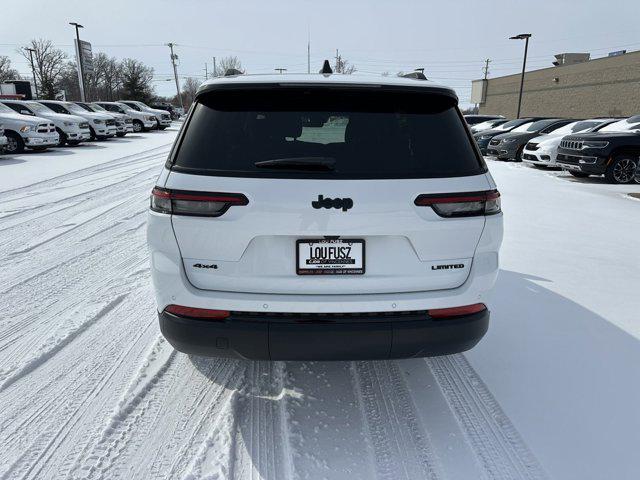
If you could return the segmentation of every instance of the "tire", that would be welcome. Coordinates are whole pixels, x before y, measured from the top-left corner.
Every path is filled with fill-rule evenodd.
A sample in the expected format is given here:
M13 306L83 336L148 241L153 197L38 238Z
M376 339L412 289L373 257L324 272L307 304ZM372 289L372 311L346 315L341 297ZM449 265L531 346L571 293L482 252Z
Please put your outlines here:
M91 141L95 141L96 139L96 135L94 130L90 125L90 139Z
M133 124L134 133L139 133L144 131L144 127L143 123L139 120L135 120L134 119Z
M82 142L78 141L67 141L67 145L72 146L76 146L80 144Z
M159 126L158 129L160 130L164 130L168 127L164 126Z
M582 172L570 171L568 172L573 176L577 178L587 178L591 175L590 174Z
M518 162L522 162L522 158L524 147L524 145L517 150L514 160L514 161Z
M62 129L56 128L57 133L58 133L60 138L57 146L60 147L66 146L64 145L68 143L68 139L67 135L61 130Z
M127 134L125 133L120 132L115 135L119 138L125 137L124 136Z
M637 162L631 154L622 154L617 156L616 156L608 167L605 173L605 178L609 183L620 184L627 184L634 181L634 176L637 164Z
M5 147L5 153L10 154L23 153L25 148L24 142L20 136L16 133L8 131L5 131L5 135L8 139L8 143Z
M46 147L38 146L40 147L30 147L31 150L40 152L43 151L47 150L49 147L44 146Z

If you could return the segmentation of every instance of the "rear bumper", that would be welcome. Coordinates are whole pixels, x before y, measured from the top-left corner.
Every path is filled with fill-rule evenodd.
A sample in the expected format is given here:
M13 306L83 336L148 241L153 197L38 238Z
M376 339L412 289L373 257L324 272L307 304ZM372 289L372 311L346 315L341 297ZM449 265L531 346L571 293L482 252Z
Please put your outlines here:
M159 313L160 328L164 336L174 348L185 353L203 356L241 358L256 360L366 360L423 357L451 354L468 350L477 344L487 331L490 315L488 309L475 314L449 319L433 320L424 312L371 314L366 316L351 317L331 314L314 316L291 314L284 316L264 314L257 315L244 312L233 312L230 318L223 321L199 320L180 317L164 312Z

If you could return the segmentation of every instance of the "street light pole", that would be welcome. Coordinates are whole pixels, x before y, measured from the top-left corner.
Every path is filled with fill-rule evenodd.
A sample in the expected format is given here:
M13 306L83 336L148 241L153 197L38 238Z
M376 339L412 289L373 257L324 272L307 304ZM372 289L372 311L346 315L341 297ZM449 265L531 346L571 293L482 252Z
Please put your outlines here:
M39 95L37 83L35 70L35 66L33 58L33 53L37 50L30 48L24 48L29 51L31 67L32 67L32 71L34 87L35 88L36 98L39 98Z
M69 24L75 27L76 37L76 51L78 66L78 76L80 93L81 101L84 103L86 98L84 82L84 75L82 59L82 54L79 33L79 28L84 28L83 25L79 24L75 22L69 22Z
M509 38L512 39L525 40L525 46L523 64L521 76L520 87L518 101L517 115L516 118L520 118L521 106L523 92L523 88L525 72L527 56L529 39L533 34L520 34Z

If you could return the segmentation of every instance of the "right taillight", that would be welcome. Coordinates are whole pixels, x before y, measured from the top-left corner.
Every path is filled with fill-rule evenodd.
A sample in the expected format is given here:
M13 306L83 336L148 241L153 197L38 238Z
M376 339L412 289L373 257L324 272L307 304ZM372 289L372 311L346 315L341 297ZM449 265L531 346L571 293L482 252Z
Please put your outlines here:
M430 206L439 216L447 218L456 217L464 217L488 215L493 215L501 212L500 193L496 190L488 191L445 194L422 194L417 197L414 202L416 206Z
M243 206L249 203L245 195L236 193L212 193L164 189L156 186L152 191L150 207L152 211L169 214L177 215L217 217L223 214L233 205Z

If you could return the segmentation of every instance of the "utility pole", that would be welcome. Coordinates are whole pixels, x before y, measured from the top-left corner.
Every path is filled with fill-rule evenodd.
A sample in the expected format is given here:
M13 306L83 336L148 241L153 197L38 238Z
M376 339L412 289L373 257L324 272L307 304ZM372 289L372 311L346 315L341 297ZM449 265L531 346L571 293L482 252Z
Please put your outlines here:
M213 60L213 77L216 77L217 75L216 62L216 58L214 55Z
M520 34L509 38L512 39L525 40L525 46L523 64L521 76L519 95L518 99L517 116L516 118L520 118L521 106L522 97L525 72L527 56L529 39L533 34Z
M177 91L177 95L180 103L180 105L184 113L184 107L182 98L180 90L176 63L177 55L174 54L173 48L175 44L170 42L166 44L170 48L171 54L171 60L173 68L174 73L174 77Z
M307 55L308 66L307 73L310 74L310 31L309 29L308 36Z
M79 28L84 28L83 25L79 24L75 22L69 22L69 24L75 27L76 37L76 49L78 68L78 74L79 86L81 101L84 102L86 101L86 96L84 82L84 76L81 47L79 33Z
M338 49L336 49L336 56L335 71L336 73L340 73L340 58Z
M485 61L485 65L482 70L483 70L484 76L484 80L487 80L488 75L489 71L489 64L491 61L490 59L486 59Z
M31 67L32 67L33 81L36 94L36 98L39 98L38 88L36 79L35 66L33 58L33 53L37 50L30 48L24 48L29 51Z
M206 61L204 64L205 78L206 81L208 78L208 69L207 69L208 67Z

